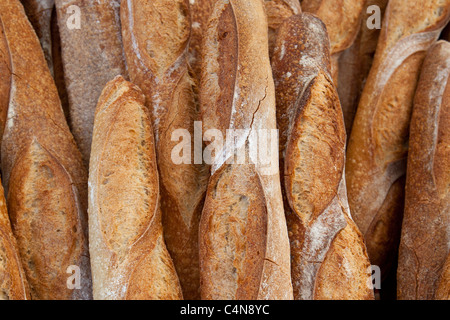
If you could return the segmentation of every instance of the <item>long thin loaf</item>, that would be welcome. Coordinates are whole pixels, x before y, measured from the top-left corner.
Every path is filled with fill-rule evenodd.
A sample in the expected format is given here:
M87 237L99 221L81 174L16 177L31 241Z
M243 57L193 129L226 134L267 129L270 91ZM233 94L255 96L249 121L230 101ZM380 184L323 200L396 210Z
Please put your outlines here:
M368 23L371 19L378 18L382 19L389 0L367 0L363 12L361 25L357 37L351 47L345 50L339 58L338 91L343 112L347 135L349 138L356 111L363 88L372 65L374 56L376 49L380 32L378 28L372 28ZM376 16L379 12L366 10L374 6L379 7L380 17Z
M25 14L23 7L18 0L0 1L0 15L11 63L10 73L11 81L10 94L1 152L1 164L9 214L13 231L16 238L22 263L30 288L32 299L88 299L92 297L87 236L87 173L80 154L64 117L57 91L37 37ZM77 271L77 289L68 285L69 271Z
M274 142L275 150L269 148L269 154L263 157L268 163L248 161L229 163L242 152L247 155L248 149L256 145L261 148L270 143L259 130L265 131L268 135L276 129L275 99L274 88L268 53L268 28L263 2L259 0L218 0L210 19L205 37L200 97L205 137L214 131L225 138L228 129L237 130L235 138L235 149L232 141L216 146L212 159L211 175L200 225L200 251L201 299L292 299L292 289L290 273L289 243L284 213L279 179L277 150L278 144Z
M16 240L12 232L7 210L5 198L3 194L3 188L0 183L0 300L25 300L30 299L29 287L18 252Z
M450 251L450 245L448 241L450 235L450 129L450 42L440 41L429 49L424 62L414 101L414 107L411 120L406 184L405 207L402 229L397 277L399 299L420 300L427 300L434 299L438 281L446 259Z
M198 83L200 82L201 66L201 56L203 37L212 9L216 0L195 0L190 2L191 24L191 34L189 46L189 63L192 69L194 77Z
M120 7L120 0L55 0L61 44L65 81L68 95L70 116L70 126L82 154L86 167L88 167L95 110L99 96L106 83L111 80L117 75L127 76L125 60L122 45L119 13Z
M272 57L273 52L275 44L277 30L283 21L293 15L299 14L301 13L301 9L299 0L264 0L266 14L267 14L268 23L269 41L269 57Z
M142 0L127 0L122 2L122 29L126 56L131 80L142 89L146 97L146 105L150 112L155 133L156 152L161 186L161 206L165 240L179 276L185 299L198 299L200 295L199 288L198 227L206 189L208 174L207 167L193 157L197 150L194 145L194 121L200 120L194 94L193 83L188 66L188 45L190 37L190 17L188 0L159 0L150 2ZM173 159L173 150L180 142L175 134L180 130L188 135L186 142L191 151L180 164Z
M343 51L351 46L357 36L359 29L361 16L366 0L302 0L301 5L303 11L315 14L325 23L330 39L331 70L333 79L337 87L338 85L338 80L339 58Z
M380 266L384 277L394 262L398 248L403 211L404 185L410 120L414 96L421 67L426 52L438 37L440 32L450 19L450 0L405 1L399 0L391 0L387 7L374 61L361 97L349 141L346 166L346 175L350 208L355 220L365 237L371 263Z
M101 95L96 112L90 165L89 184L89 212L90 248L93 279L94 299L101 300L105 299L154 300L182 299L181 290L176 272L164 242L161 220L159 182L156 161L154 137L149 113L145 106L145 97L139 89L119 76L107 84Z
M316 299L373 299L373 291L369 283L370 265L362 236L352 219L348 207L344 176L345 148L346 137L341 109L336 89L331 78L329 42L325 26L316 16L305 13L288 18L279 28L272 64L275 81L278 125L280 132L280 167L286 214L290 238L292 279L295 299L303 300Z
M48 64L51 73L53 76L52 42L51 33L51 23L52 11L56 0L21 0L28 18L33 26L40 41L44 54L46 60Z

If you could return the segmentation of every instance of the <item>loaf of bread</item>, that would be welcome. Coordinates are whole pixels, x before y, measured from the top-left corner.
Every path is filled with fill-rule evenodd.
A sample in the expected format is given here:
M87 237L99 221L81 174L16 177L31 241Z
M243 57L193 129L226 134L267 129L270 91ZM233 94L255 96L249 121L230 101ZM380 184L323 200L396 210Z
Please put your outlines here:
M348 138L350 135L353 121L362 91L372 64L378 41L380 29L376 28L369 28L368 22L375 18L383 19L388 0L367 0L362 13L362 20L358 35L352 46L345 50L339 58L338 91L341 104L344 116L344 121ZM377 17L378 11L366 10L373 6L378 6L380 15L381 16Z
M200 82L201 66L201 56L203 36L210 15L213 7L216 0L195 0L190 2L191 28L191 33L189 47L189 64L192 69L194 78L198 84Z
M10 58L10 72L11 82L9 102L1 152L1 166L12 229L16 238L23 267L29 284L32 299L89 299L91 295L91 288L87 233L87 173L80 154L64 117L57 91L37 37L25 14L23 7L18 0L0 1L0 16ZM74 288L69 285L70 270L77 273L73 275L80 280L74 282Z
M52 11L54 6L55 0L21 0L28 18L33 26L40 41L44 54L46 60L49 66L50 71L53 76L52 44L51 33L51 21Z
M33 26L38 37L51 73L52 74L60 96L61 102L66 119L70 119L70 115L67 92L65 84L61 52L61 47L56 15L55 0L21 0L28 18Z
M131 80L142 89L146 97L146 105L150 112L155 133L156 150L161 188L161 207L165 240L178 274L185 298L190 300L200 298L198 242L198 227L209 175L207 168L202 162L195 159L194 154L199 152L194 145L195 135L194 122L199 119L198 106L194 97L193 82L188 69L188 47L190 32L190 24L189 2L185 0L159 0L150 2L142 0L127 0L122 2L121 18L125 52ZM172 154L175 147L181 143L176 135L178 129L188 134L190 153L182 163L173 160ZM201 129L196 131L201 135ZM159 16L165 17L162 21Z
M386 276L390 267L395 261L399 242L404 200L404 185L408 147L409 128L413 101L421 66L427 50L437 39L442 29L450 19L450 0L405 1L399 0L391 0L387 7L374 61L361 97L349 141L346 165L346 176L350 209L357 224L364 235L371 263L381 268L382 276Z
M57 11L59 30L61 42L66 84L69 98L70 120L71 129L82 154L86 167L88 167L95 110L98 99L105 84L117 75L126 75L126 68L122 45L119 12L121 0L55 0Z
M3 187L2 187L0 182L0 300L26 300L30 299L29 289L27 279L22 267L22 263L19 256L16 240L12 232L7 210Z
M299 14L301 13L301 9L299 0L264 0L265 8L267 16L269 29L269 57L272 57L275 44L277 30L283 21L293 15Z
M332 68L331 66L332 76L336 86L338 86L338 78L339 58L343 51L351 46L357 36L360 26L361 17L366 0L302 0L301 5L303 11L315 14L325 23L329 34L331 50L330 51Z
M449 254L443 267L436 291L434 299L437 300L450 300L450 254Z
M213 148L211 156L212 164L210 180L200 224L200 253L201 299L293 299L290 273L289 242L283 208L278 169L277 141L270 141L276 150L270 149L264 159L267 163L260 161L249 161L248 148L268 146L270 133L276 129L275 97L273 80L268 52L268 26L263 1L257 0L217 0L205 36L202 57L202 78L200 90L200 97L204 136L213 139L209 134L216 132L218 141L233 129L236 136L221 145L215 139L207 146ZM232 161L239 155L247 155L245 161Z
M406 179L405 208L402 227L397 277L398 281L398 299L405 300L429 300L434 298L438 283L445 261L450 251L450 228L450 172L449 167L450 157L450 44L446 41L439 41L430 48L424 61L415 96L410 128L409 146Z
M145 105L145 97L139 88L125 80L120 75L106 85L99 99L95 117L89 176L89 233L94 299L101 300L107 299L116 300L155 300L182 299L182 293L172 260L165 246L162 229L160 205L160 193L153 132L149 113Z
M330 46L326 28L322 21L311 14L305 13L288 18L279 28L272 64L273 73L275 82L278 126L280 131L280 166L291 249L291 260L292 280L295 299L303 300L316 299L373 299L373 291L370 285L370 265L362 236L352 219L349 212L345 187L344 170L346 137L342 113L337 93L330 74Z

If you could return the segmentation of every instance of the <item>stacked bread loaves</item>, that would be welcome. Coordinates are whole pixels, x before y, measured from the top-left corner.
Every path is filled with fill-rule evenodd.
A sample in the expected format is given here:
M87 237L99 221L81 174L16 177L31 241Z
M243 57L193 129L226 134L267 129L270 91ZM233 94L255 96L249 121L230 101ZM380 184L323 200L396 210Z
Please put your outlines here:
M299 300L450 299L450 46L449 41L450 0L51 0L0 0L0 300Z

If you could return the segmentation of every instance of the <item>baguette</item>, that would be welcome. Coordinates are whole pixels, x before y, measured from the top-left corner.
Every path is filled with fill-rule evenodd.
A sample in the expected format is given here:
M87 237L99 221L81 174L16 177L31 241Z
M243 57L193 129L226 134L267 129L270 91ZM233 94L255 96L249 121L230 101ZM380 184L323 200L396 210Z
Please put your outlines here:
M33 26L40 41L44 54L46 60L52 75L54 74L53 69L52 48L51 27L51 23L52 11L54 6L55 0L21 0L28 18Z
M267 15L269 30L269 57L272 57L276 38L276 34L277 30L283 21L293 15L299 14L301 13L301 9L299 0L264 0L265 10Z
M330 53L331 57L331 67L332 77L336 86L338 86L339 58L343 51L350 47L356 38L360 27L361 16L366 0L302 0L301 5L303 11L315 14L325 23L330 39L330 43L331 49Z
M157 300L182 299L181 288L171 259L164 244L159 203L160 194L153 133L149 112L145 107L145 98L140 89L125 80L122 76L118 76L108 83L100 96L96 112L89 175L89 226L91 262L92 266L94 299L101 300L107 299L118 300Z
M348 138L350 136L352 125L360 97L369 72L373 62L373 59L376 49L380 32L380 29L369 29L367 25L368 19L372 16L373 12L365 10L363 13L362 23L357 37L353 45L343 52L339 59L338 92L344 116L344 121ZM375 5L380 9L381 17L384 17L384 13L389 0L366 0L365 9Z
M200 81L201 67L201 56L203 36L210 15L213 7L216 0L196 0L190 2L191 21L191 34L189 48L189 55L188 60L193 72L194 77L197 83L201 82Z
M304 13L287 19L279 28L272 64L275 83L278 127L280 131L280 170L283 174L281 179L291 248L291 272L294 291L294 298L299 300L322 299L346 300L373 299L373 290L369 285L370 265L362 236L352 219L348 208L344 177L345 145L346 137L339 99L330 74L330 46L325 25L312 14ZM342 263L346 268L339 268Z
M55 0L61 42L65 81L68 94L70 117L70 124L73 134L83 156L85 166L88 167L95 110L98 99L105 84L117 75L127 76L125 61L123 53L120 26L119 12L120 0ZM78 27L76 23L78 16L80 23ZM73 8L79 8L79 13Z
M250 132L261 129L276 130L275 98L274 87L268 52L268 27L263 2L259 0L217 0L205 35L203 51L202 80L200 90L200 98L204 135L213 130L225 136L228 130L249 129L237 132L235 150L218 146L212 157L211 175L200 225L200 255L201 299L242 299L246 300L283 299L292 299L289 254L289 242L283 208L278 168L278 155L276 151L268 155L270 164L275 165L276 170L272 172L259 162L229 163L241 151L247 152L247 145L255 143L256 139Z
M402 300L427 300L434 299L440 274L450 250L450 245L447 241L450 237L450 172L447 167L450 162L450 130L448 126L450 119L450 43L443 41L439 41L429 49L423 65L414 101L414 107L411 121L406 181L405 209L402 227L397 277L398 281L398 298Z
M0 182L0 300L26 300L30 299L29 287L21 263L17 247L16 240L12 232L10 223L7 211L3 188Z
M79 152L65 120L55 85L52 78L37 37L25 14L23 7L18 0L0 1L0 14L11 63L11 83L9 103L1 153L1 163L11 225L16 238L23 267L29 284L32 299L89 299L91 295L91 288L87 233L87 174ZM67 284L69 276L67 269L72 266L79 267L78 272L80 289L72 289Z
M438 38L439 34L450 18L450 0L407 1L391 0L387 7L375 58L360 100L348 146L346 166L346 176L350 209L357 224L364 235L371 263L380 266L384 278L395 261L399 243L404 200L404 186L409 128L414 95L422 63L427 50Z
M128 0L122 2L121 16L123 23L123 34L125 50L131 80L142 89L146 97L146 106L150 110L155 136L156 150L161 186L161 208L165 240L178 274L185 298L191 300L200 298L200 282L198 247L198 227L208 179L208 168L203 164L195 164L193 155L189 157L189 163L173 164L172 151L180 142L173 141L172 134L178 129L188 130L190 137L194 137L194 121L199 120L198 108L193 91L193 82L188 69L188 47L190 32L190 24L189 2L185 0L161 0L149 2L142 0ZM192 151L196 151L193 145L193 138L190 145ZM164 22L159 19L160 15L165 17Z

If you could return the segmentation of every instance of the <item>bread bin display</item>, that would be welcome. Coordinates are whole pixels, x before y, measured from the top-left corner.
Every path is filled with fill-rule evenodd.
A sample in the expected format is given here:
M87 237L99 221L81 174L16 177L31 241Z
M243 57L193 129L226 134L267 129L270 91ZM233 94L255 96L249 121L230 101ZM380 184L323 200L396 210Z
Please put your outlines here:
M175 300L179 301L224 300L289 300L294 306L301 300L448 300L450 296L450 142L449 137L450 71L450 0L38 0L0 0L0 300Z

